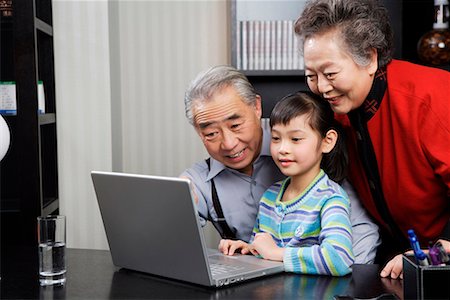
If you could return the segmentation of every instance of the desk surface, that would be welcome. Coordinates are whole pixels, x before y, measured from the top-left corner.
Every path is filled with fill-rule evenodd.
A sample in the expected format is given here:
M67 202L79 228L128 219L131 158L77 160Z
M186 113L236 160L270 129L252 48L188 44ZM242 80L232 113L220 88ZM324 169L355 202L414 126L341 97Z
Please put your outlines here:
M1 299L132 299L275 299L332 299L336 295L347 296L364 299L382 297L378 299L397 299L393 296L386 296L394 293L398 298L403 299L402 281L398 280L383 279L379 277L379 265L354 265L352 274L344 277L316 276L309 276L286 273L268 277L218 289L203 287L166 279L118 268L113 265L109 251L95 250L67 249L67 281L64 287L40 287L38 282L36 257L31 253L24 259L17 260L16 253L2 253Z

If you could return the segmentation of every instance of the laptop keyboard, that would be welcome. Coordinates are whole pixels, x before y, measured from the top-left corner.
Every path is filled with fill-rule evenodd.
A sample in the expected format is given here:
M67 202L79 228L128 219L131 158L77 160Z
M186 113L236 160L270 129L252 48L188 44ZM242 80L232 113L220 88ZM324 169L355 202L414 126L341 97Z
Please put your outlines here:
M210 267L212 274L213 275L217 275L226 273L241 270L245 268L243 266L235 265L230 265L218 263L210 263Z

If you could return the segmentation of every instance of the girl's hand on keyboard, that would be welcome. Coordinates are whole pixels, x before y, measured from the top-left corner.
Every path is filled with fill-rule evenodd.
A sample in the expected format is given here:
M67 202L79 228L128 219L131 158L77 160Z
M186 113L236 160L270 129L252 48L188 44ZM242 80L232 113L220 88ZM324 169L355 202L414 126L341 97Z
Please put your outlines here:
M239 240L234 240L222 239L219 244L219 248L218 246L219 251L226 255L232 255L235 253L247 254L251 253L254 254L253 251L253 246L243 241Z
M262 258L275 261L283 261L284 253L285 249L281 247L277 246L276 242L275 242L270 234L266 232L260 232L255 235L252 245L254 248L252 251L259 253Z

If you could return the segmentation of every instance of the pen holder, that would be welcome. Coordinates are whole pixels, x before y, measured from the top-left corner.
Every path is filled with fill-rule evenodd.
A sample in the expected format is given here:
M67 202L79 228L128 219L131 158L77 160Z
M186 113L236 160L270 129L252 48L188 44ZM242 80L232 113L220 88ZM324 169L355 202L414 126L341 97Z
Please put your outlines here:
M418 264L414 256L407 255L403 255L403 277L404 299L450 299L450 265L440 266L422 266Z

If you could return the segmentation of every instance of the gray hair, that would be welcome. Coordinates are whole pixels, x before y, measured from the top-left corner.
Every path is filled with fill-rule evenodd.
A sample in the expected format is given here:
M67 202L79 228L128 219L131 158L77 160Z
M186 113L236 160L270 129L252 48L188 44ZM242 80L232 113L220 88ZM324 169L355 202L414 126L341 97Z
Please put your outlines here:
M386 8L378 0L311 0L307 4L300 16L296 21L294 28L299 40L299 45L300 51L303 51L304 41L308 38L316 34L335 29L340 33L346 49L351 55L356 63L361 66L366 66L370 63L371 50L376 48L378 55L378 63L379 67L383 67L389 63L392 59L393 47L393 33Z
M254 106L256 105L256 98L257 94L253 86L248 80L246 76L233 67L224 65L211 67L207 70L202 72L192 81L185 94L184 102L185 104L185 113L188 120L192 126L194 124L193 117L193 111L192 111L194 103L201 102L208 102L215 93L223 88L231 86L235 89L238 94L247 105Z

